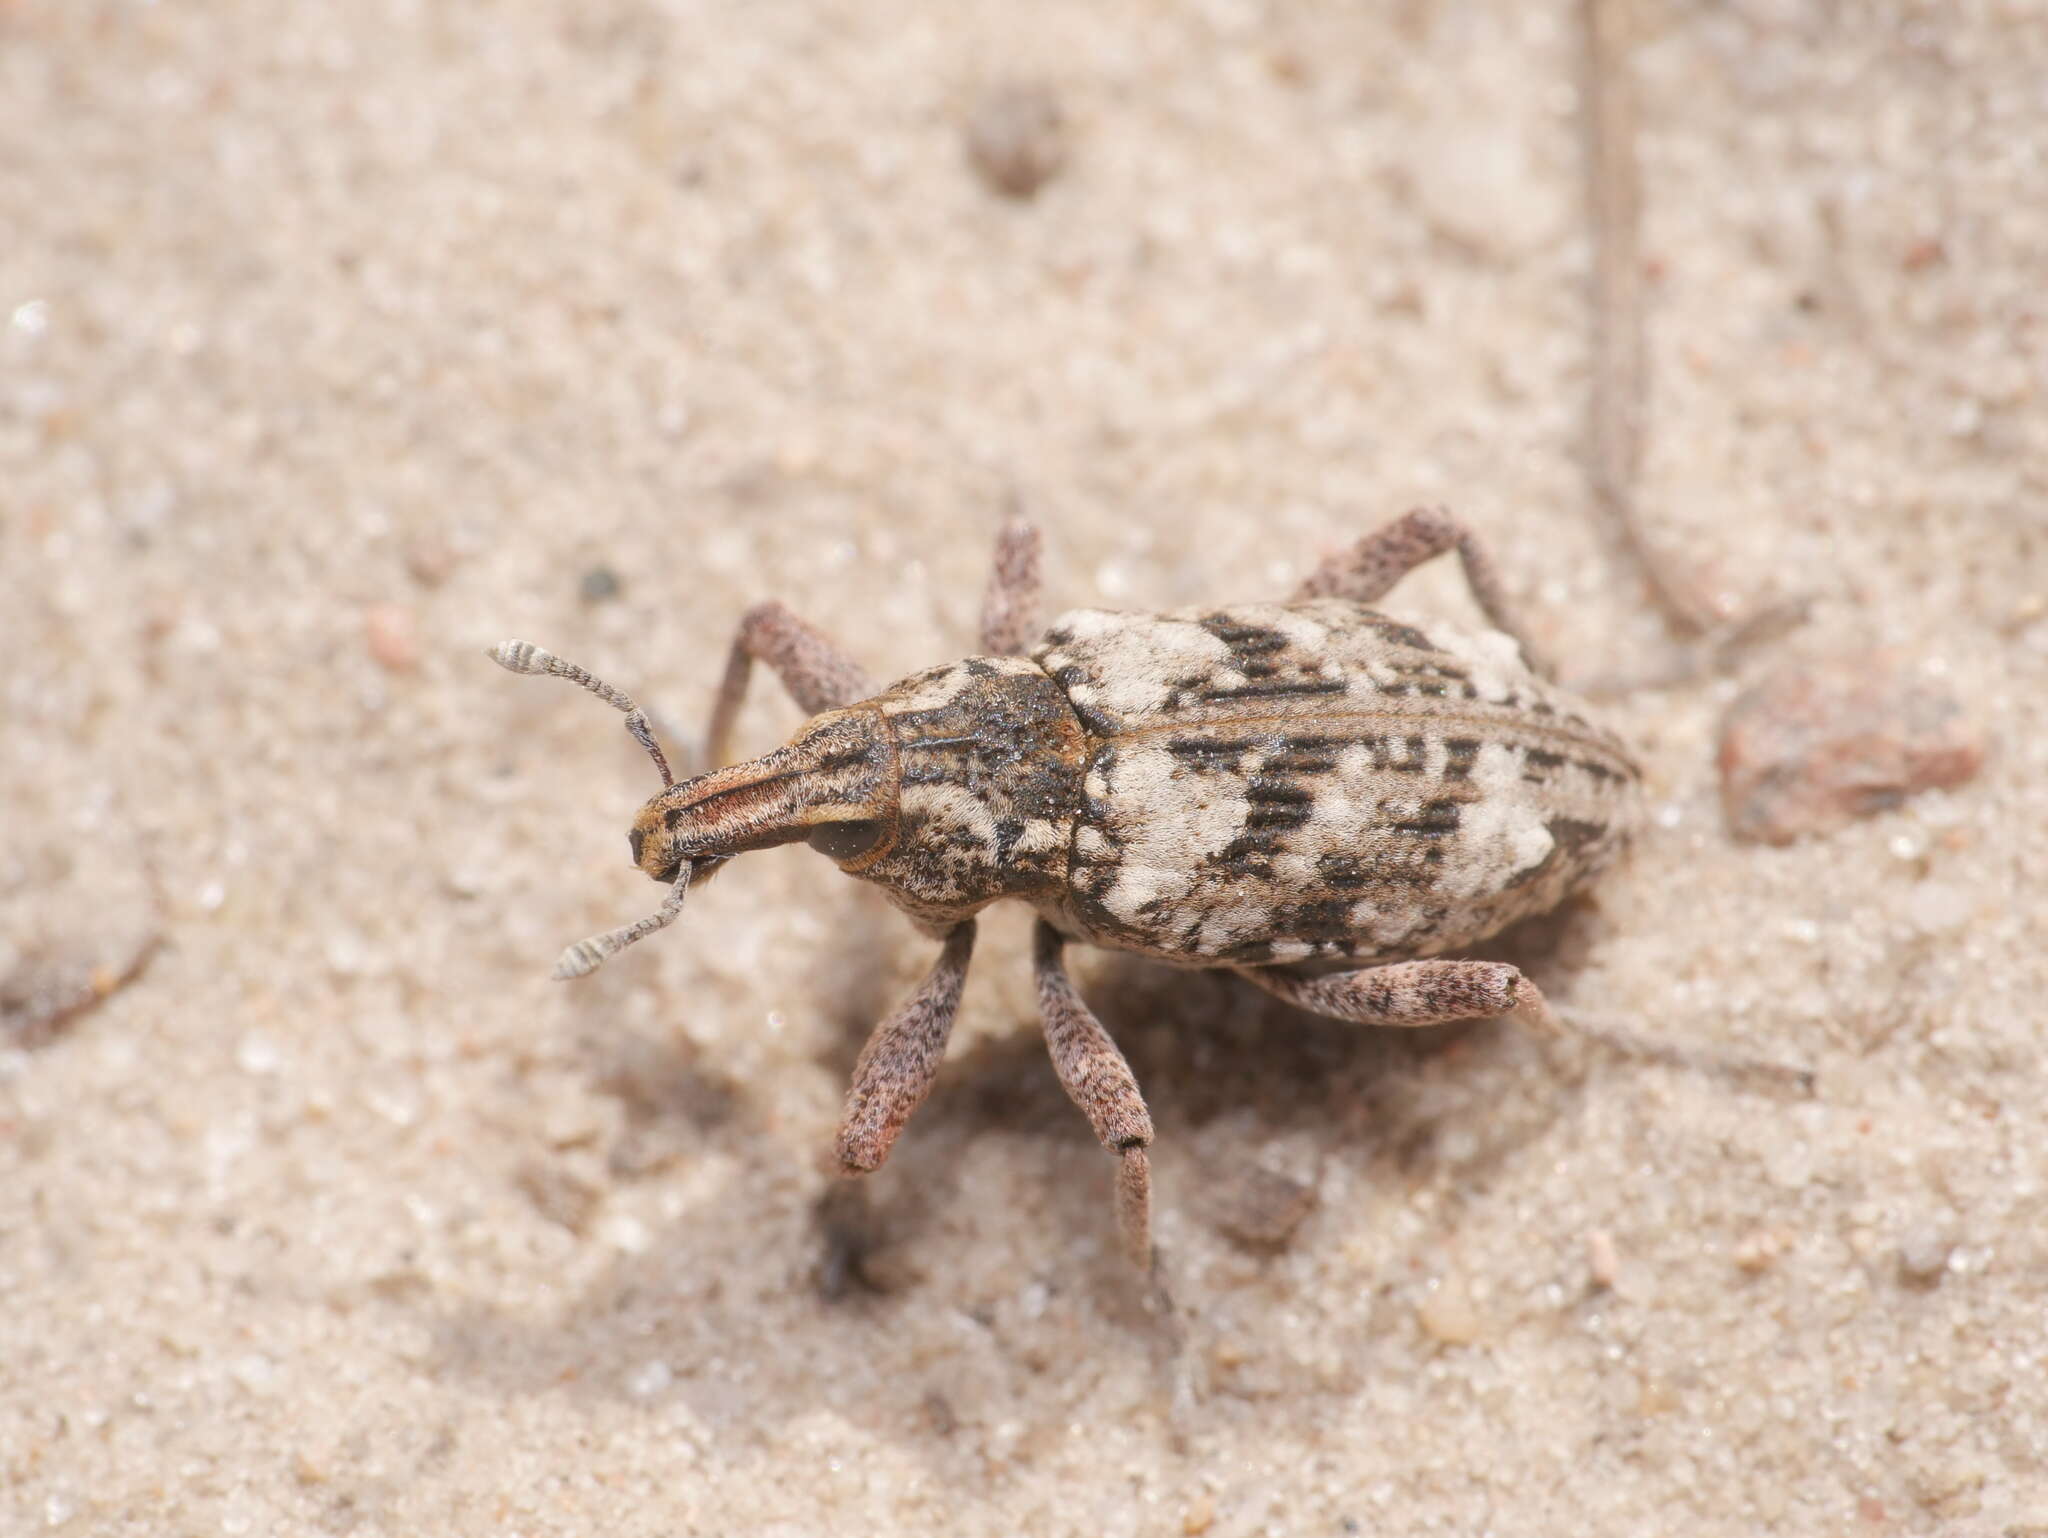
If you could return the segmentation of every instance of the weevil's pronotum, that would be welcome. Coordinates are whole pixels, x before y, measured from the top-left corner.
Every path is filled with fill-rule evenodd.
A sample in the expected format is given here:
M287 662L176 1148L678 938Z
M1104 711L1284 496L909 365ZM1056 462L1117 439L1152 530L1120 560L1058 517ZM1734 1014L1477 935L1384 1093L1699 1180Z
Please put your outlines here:
M933 1082L958 1007L981 909L1004 897L1036 908L1035 981L1051 1058L1063 1085L1119 1162L1118 1207L1126 1245L1141 1263L1149 1256L1150 1116L1125 1059L1070 983L1061 952L1074 939L1189 967L1226 968L1304 1010L1369 1025L1416 1026L1509 1013L1549 1030L1557 1023L1532 982L1507 963L1435 958L1552 907L1588 881L1626 836L1639 776L1624 746L1542 676L1482 547L1447 512L1417 509L1327 560L1285 600L1152 613L1076 609L1037 633L1038 535L1021 523L1003 530L984 604L981 655L923 670L881 690L827 637L772 601L744 615L710 716L707 773L675 783L643 713L625 695L549 653L515 640L490 653L511 671L567 677L615 705L660 769L665 787L642 807L629 836L634 863L671 890L653 916L567 948L555 975L577 977L677 917L688 889L738 853L803 840L884 893L943 948L925 982L870 1036L855 1069L836 1150L849 1174L876 1170ZM1369 608L1417 563L1455 547L1492 632L1399 622ZM811 718L783 748L727 765L729 732L756 660L767 663Z

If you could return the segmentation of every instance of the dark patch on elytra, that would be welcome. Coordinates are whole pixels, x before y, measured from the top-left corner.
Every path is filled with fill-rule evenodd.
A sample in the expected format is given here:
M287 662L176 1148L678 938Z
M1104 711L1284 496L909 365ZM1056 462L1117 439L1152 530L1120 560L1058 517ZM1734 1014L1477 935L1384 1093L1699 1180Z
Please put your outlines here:
M1443 858L1442 849L1433 843L1414 849L1397 848L1364 855L1348 852L1329 852L1317 857L1317 880L1340 891L1356 893L1372 887L1403 887L1426 891L1435 885Z
M1553 839L1555 848L1573 859L1581 858L1587 850L1598 845L1610 835L1611 829L1607 824L1557 815L1547 820L1545 826Z
M1336 766L1335 750L1347 744L1348 739L1316 736L1302 736L1285 739L1279 750L1267 759L1263 767L1266 773L1321 774L1333 771Z
M1260 774L1252 777L1245 789L1246 799L1255 805L1282 805L1298 807L1310 807L1314 798L1308 790L1287 780Z
M1226 773L1234 771L1243 755L1258 745L1252 739L1227 739L1186 737L1171 739L1165 744L1167 753L1185 767L1200 773Z
M1336 695L1348 693L1348 683L1342 678L1308 678L1299 680L1268 681L1227 688L1205 689L1199 697L1206 703Z
M1460 827L1462 810L1461 803L1455 799L1439 798L1422 803L1413 814L1394 817L1385 824L1392 831L1438 838L1456 833Z
M1359 620L1387 640L1424 652L1433 652L1437 650L1427 636L1415 628L1369 610L1360 610Z

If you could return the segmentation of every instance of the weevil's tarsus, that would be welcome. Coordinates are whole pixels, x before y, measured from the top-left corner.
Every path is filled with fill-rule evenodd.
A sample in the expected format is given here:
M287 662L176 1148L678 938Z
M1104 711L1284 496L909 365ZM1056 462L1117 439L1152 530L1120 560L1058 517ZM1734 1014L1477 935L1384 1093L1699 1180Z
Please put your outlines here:
M676 783L666 757L654 736L648 716L629 696L579 666L530 643L510 639L486 652L489 657L507 670L528 675L561 677L579 685L625 714L626 728L653 759L665 787Z
M1560 1039L1570 1034L1566 1025L1537 987L1524 976L1517 981L1516 1002L1508 1014L1518 1022L1539 1034L1552 1039Z
M1119 1229L1127 1257L1142 1270L1151 1270L1154 1258L1151 1237L1151 1181L1148 1149L1143 1146L1131 1146L1121 1151L1117 1182L1117 1208Z
M842 1169L849 1174L869 1173L882 1165L911 1115L927 1096L938 1071L955 1020L976 935L976 923L970 919L951 928L939 959L915 992L872 1031L854 1069L836 1148Z
M1666 661L1650 669L1627 674L1602 674L1572 681L1574 689L1588 699L1599 701L1623 697L1641 691L1686 687L1729 672L1757 648L1780 639L1807 621L1813 605L1812 595L1798 594L1762 603L1754 609L1678 645Z
M552 975L555 980L569 980L587 975L620 951L671 924L682 912L697 862L685 862L665 898L654 913L633 923L580 941L565 948L558 960Z
M1103 1147L1120 1158L1116 1195L1120 1225L1130 1257L1142 1268L1149 1263L1149 1159L1146 1151L1155 1136L1148 1110L1126 1059L1074 988L1063 963L1064 936L1041 920L1034 936L1034 974L1049 1053L1062 1086L1087 1118Z
M1406 574L1425 561L1456 548L1471 592L1490 623L1517 643L1530 670L1547 679L1555 675L1518 620L1490 555L1469 529L1445 508L1417 508L1357 541L1351 548L1326 557L1292 594L1294 602L1335 596L1370 605L1385 596Z
M716 769L729 764L732 730L749 683L754 661L766 662L801 709L810 716L872 695L875 686L868 672L824 632L797 617L781 603L772 600L754 605L744 614L736 632L706 730L704 768Z
M981 648L985 654L999 656L1023 655L1035 641L1042 629L1040 606L1042 540L1037 527L1019 518L1006 522L999 535L981 612L980 626Z

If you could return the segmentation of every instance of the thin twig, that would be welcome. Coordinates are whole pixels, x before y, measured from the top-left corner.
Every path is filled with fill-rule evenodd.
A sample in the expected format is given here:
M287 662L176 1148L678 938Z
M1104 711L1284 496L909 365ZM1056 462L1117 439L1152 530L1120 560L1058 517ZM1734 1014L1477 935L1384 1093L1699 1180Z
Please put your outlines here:
M1585 46L1584 118L1592 247L1592 361L1587 450L1591 492L1648 579L1653 596L1671 624L1684 635L1710 630L1727 618L1695 585L1685 579L1644 536L1635 497L1647 403L1647 375L1643 320L1639 177L1636 155L1637 115L1631 68L1633 0L1582 0Z

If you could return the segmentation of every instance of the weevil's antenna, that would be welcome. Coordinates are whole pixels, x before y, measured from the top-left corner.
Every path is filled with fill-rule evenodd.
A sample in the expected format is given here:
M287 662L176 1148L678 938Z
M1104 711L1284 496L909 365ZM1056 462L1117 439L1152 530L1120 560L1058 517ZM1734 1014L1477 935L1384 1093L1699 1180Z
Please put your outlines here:
M695 862L685 860L668 894L654 913L636 922L586 939L566 947L559 958L552 974L554 980L569 980L589 974L622 949L669 925L682 912Z
M651 756L666 787L675 783L664 753L654 738L648 716L630 697L580 667L529 643L509 639L486 653L501 666L515 673L563 677L585 688L626 715L625 727Z

